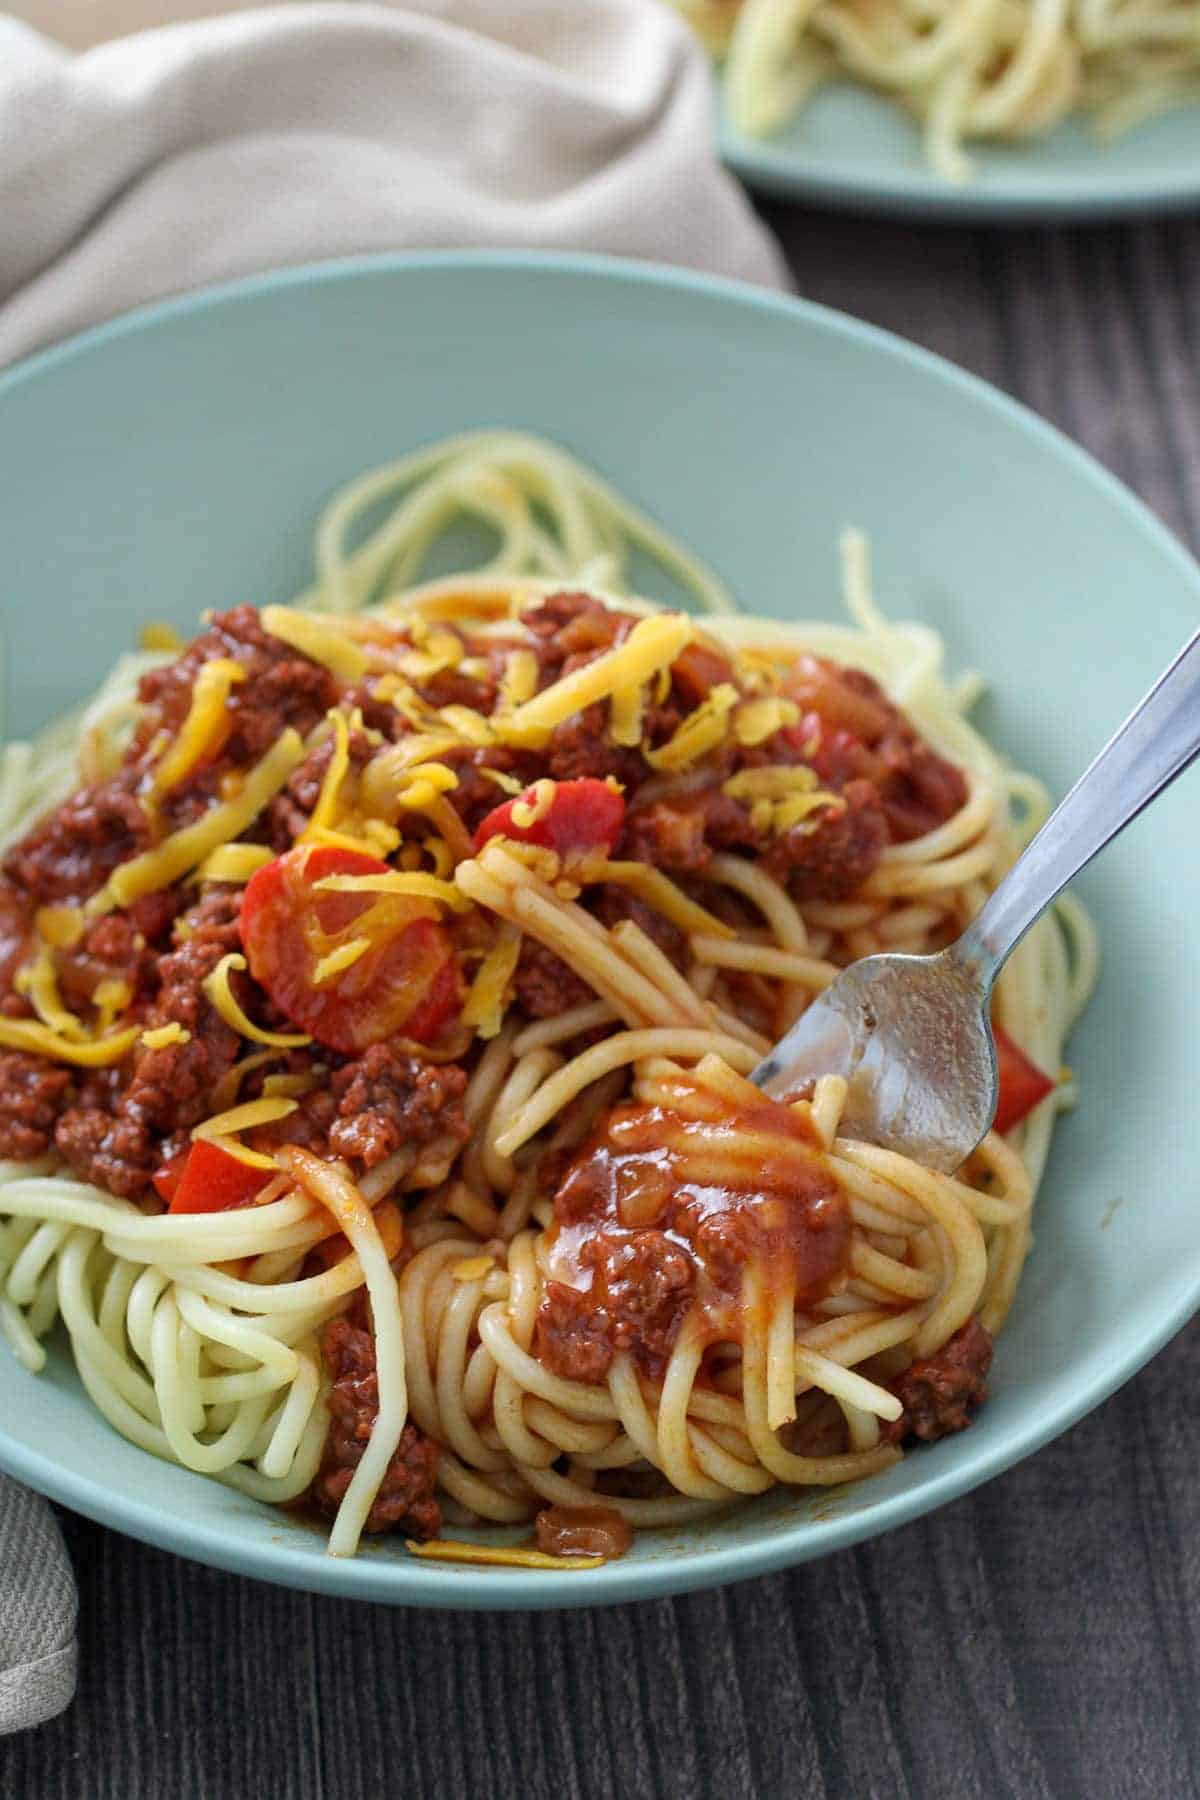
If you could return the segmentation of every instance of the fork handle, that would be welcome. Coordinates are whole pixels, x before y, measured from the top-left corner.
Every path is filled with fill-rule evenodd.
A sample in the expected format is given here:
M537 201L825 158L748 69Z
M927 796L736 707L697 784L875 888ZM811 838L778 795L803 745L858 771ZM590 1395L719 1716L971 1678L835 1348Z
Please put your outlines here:
M955 947L989 990L1011 951L1064 887L1200 754L1200 635L1198 631L1092 762L1033 839Z

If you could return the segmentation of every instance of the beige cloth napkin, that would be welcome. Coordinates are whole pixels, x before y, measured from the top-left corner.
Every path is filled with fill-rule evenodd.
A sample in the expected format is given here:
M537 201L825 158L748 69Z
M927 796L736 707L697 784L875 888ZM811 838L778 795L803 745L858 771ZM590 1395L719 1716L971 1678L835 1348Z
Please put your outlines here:
M659 260L780 286L788 279L775 245L712 154L710 81L704 60L679 20L652 0L418 0L404 7L341 4L264 10L147 32L74 56L7 16L0 16L0 364L144 301L266 268L353 253L421 246L573 248ZM37 1724L69 1704L75 1680L75 1589L62 1539L47 1505L0 1475L0 1734Z
M711 92L706 63L680 20L653 0L417 0L405 6L335 4L263 10L141 33L74 56L9 17L0 24L0 364L146 300L266 268L353 253L422 246L496 246L587 249L668 262L779 286L788 280L778 251L711 149Z

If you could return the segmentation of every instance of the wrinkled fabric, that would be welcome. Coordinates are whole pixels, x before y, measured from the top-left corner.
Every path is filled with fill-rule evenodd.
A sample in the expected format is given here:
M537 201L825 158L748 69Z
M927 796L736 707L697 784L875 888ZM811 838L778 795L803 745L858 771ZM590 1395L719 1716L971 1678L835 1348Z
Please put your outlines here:
M73 1573L58 1525L46 1502L0 1474L0 1736L34 1726L60 1713L70 1702L75 1691L77 1653L75 1635L77 1597Z
M355 253L419 247L513 246L600 251L703 269L759 283L787 285L780 253L712 152L710 75L704 57L679 19L652 0L418 0L406 6L341 4L267 9L145 32L74 55L9 17L0 26L0 364L145 301L264 269Z

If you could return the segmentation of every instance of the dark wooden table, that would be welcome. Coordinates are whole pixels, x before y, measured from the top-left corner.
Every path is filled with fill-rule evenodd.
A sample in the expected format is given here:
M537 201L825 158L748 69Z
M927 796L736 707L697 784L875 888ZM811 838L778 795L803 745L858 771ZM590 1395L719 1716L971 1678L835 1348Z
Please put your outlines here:
M390 1611L289 1593L201 1568L66 1517L81 1593L81 1688L73 1710L44 1729L0 1744L0 1795L9 1800L340 1800L380 1795L510 1800L778 1796L1184 1800L1200 1791L1200 1330L1193 1325L1105 1407L1019 1469L919 1524L800 1570L713 1593L598 1612L491 1616ZM804 293L911 337L1005 387L1074 436L1130 483L1193 548L1200 547L1200 221L1081 231L954 232L872 224L780 209L771 213Z

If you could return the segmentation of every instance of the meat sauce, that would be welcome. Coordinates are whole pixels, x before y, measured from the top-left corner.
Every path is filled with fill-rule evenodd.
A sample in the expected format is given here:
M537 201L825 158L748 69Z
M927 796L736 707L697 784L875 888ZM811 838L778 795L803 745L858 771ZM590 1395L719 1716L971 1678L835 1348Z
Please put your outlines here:
M850 1227L848 1201L824 1159L807 1116L764 1097L735 1102L684 1077L665 1085L667 1103L616 1108L571 1165L557 1190L549 1239L546 1292L537 1323L537 1352L549 1369L571 1380L602 1380L617 1351L630 1351L647 1375L660 1376L690 1309L697 1307L708 1342L739 1341L744 1333L744 1276L751 1262L761 1271L765 1304L793 1283L798 1305L834 1290L846 1270Z

